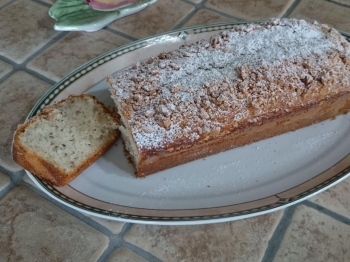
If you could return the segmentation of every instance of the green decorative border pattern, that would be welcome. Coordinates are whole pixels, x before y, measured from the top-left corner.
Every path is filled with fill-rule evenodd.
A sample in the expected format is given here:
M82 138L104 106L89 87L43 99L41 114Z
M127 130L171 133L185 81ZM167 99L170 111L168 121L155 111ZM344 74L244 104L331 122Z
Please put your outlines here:
M344 177L349 175L350 170L350 166L349 166L331 178L316 186L300 194L290 198L281 198L275 203L268 205L260 207L242 211L218 215L204 216L178 217L166 217L148 216L144 216L130 215L128 214L105 210L90 206L79 202L61 193L57 189L43 181L37 179L43 187L49 190L53 195L61 200L70 204L78 208L83 209L90 212L97 213L111 217L134 220L146 221L191 221L204 220L221 219L230 217L234 217L256 213L274 209L287 205L288 205L308 197L309 196L330 185L336 181Z

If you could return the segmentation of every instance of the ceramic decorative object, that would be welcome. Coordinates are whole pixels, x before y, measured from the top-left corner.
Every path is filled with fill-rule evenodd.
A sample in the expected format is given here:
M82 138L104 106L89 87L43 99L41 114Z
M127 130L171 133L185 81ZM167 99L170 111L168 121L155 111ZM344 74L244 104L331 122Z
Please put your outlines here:
M99 30L115 20L140 11L150 5L156 2L156 0L126 0L122 1L118 0L90 0L86 1L82 0L59 0L49 9L49 15L56 20L54 28L59 31L84 31L91 32Z
M117 9L122 7L140 2L139 0L83 0L87 3L88 3L90 7L96 10L107 11L109 11Z

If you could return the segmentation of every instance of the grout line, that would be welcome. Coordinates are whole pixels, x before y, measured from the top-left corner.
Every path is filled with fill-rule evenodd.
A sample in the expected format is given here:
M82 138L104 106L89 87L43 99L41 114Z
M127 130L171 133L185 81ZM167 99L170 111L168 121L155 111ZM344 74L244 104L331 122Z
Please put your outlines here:
M302 0L295 0L286 11L281 17L282 18L287 18L292 12L300 2Z
M202 8L203 4L203 2L197 3L192 2L188 0L181 0L181 1L192 5L196 7L196 9Z
M0 55L0 60L4 60L3 61L10 64L14 67L18 65L17 63L8 58L4 56Z
M48 196L39 189L30 184L28 184L23 181L22 183L24 184L33 191L55 206L59 208L65 212L73 216L82 222L93 228L99 232L103 234L109 238L109 242L108 246L101 255L97 261L98 262L106 261L109 256L118 248L122 247L126 247L142 257L150 261L155 262L163 262L148 252L143 250L140 248L124 241L123 236L131 227L133 225L127 222L123 227L122 231L118 234L114 234L108 229L91 218L82 214L82 213L64 205L60 203Z
M204 0L200 2L199 4L203 9L205 6L205 4L210 0Z
M125 247L131 250L138 255L149 261L156 262L160 262L162 261L150 253L134 245L127 242L123 239L124 234L134 225L130 223L126 223L123 227L121 232L119 234L115 235L111 235L109 236L110 242L108 246L101 256L99 258L97 261L98 262L106 261L111 254L112 253L117 249L123 247Z
M350 8L350 5L348 4L341 3L331 0L325 0L326 2L330 2L331 3L339 6L344 7Z
M37 72L20 65L17 65L8 73L3 76L0 80L0 84L10 77L10 76L19 71L24 71L32 76L36 77L36 78L45 82L51 85L53 85L57 82Z
M131 250L135 253L139 255L149 261L156 262L160 262L161 260L150 253L124 240L124 236L131 228L134 224L131 223L127 223L123 226L122 230L119 234L119 235L122 239L124 244L122 245L125 247L126 247Z
M326 215L336 220L349 226L350 226L350 219L333 211L329 210L329 209L312 202L308 200L307 200L303 202L304 205L310 208L312 208L320 212L321 213Z
M51 7L52 5L52 4L39 0L32 0L32 1L37 3L40 4L44 5L48 7Z
M12 71L4 76L0 79L0 84L4 81L14 73L20 70L25 71L35 77L52 85L56 83L57 82L33 70L26 67L27 63L42 53L56 43L66 35L70 32L61 32L52 39L38 50L29 56L23 63L19 64L4 56L0 55L0 59L12 65L13 67Z
M162 262L161 260L150 253L142 249L127 242L121 237L119 235L115 235L110 237L110 241L108 246L100 256L97 262L101 262L106 261L115 250L122 247L125 247L129 249L135 253L148 261L155 262Z
M0 195L0 199L1 199L9 192L15 187L15 184L11 181L9 185L5 187L2 191L1 189Z
M181 1L192 5L195 6L196 10L198 10L204 8L204 4L209 0L204 0L198 3L195 3L188 0L181 0Z
M135 41L139 39L134 37L119 31L109 27L109 25L105 27L102 29L110 32L111 32L120 36L128 39L132 41Z
M227 17L234 20L242 22L244 21L248 21L246 19L240 18L237 17L229 14L227 14L218 10L208 7L204 7L201 9L204 9L220 15L223 16ZM255 21L253 20L248 20L251 21Z
M153 262L160 262L162 261L148 252L143 250L140 248L124 241L123 237L126 232L130 229L133 224L127 223L124 225L120 233L116 234L113 233L108 229L99 223L95 221L91 218L85 215L80 212L73 209L62 204L48 196L38 188L30 184L28 184L23 181L18 183L18 184L27 186L30 190L36 193L55 206L59 208L69 214L108 237L110 242L106 249L97 261L99 262L106 261L106 260L114 250L120 247L126 247L146 259Z
M43 198L52 204L66 213L73 216L80 221L93 228L97 231L109 238L109 245L102 254L97 261L98 262L106 261L107 259L113 251L120 247L126 247L131 250L135 253L149 261L156 262L162 262L162 261L150 253L136 246L125 241L123 237L128 230L134 225L130 223L126 223L123 227L120 233L116 234L112 233L109 229L105 227L91 218L85 215L80 212L73 209L62 204L48 196L38 188L34 186L23 181L24 171L14 172L16 178L11 177L11 183L5 189L0 192L0 199L15 187L20 185L26 187L30 190ZM2 169L0 166L0 170Z
M0 199L3 197L16 186L20 183L21 183L22 179L24 175L23 170L15 172L10 172L2 167L0 165L0 171L8 175L10 179L10 184L4 189L0 191Z
M204 4L208 1L206 0L198 4L195 4L191 2L185 0L181 0L184 2L189 3L195 6L195 9L192 11L184 18L177 24L173 27L173 30L178 29L179 29L188 21L193 17L195 13L201 10L206 10L217 14L237 21L245 21L244 19L238 18L228 14L222 12L211 8L205 7Z
M41 80L46 82L51 85L57 84L55 83L57 82L37 72L27 68L28 67L19 67L19 70L22 70Z
M10 77L15 71L13 68L12 70L4 75L0 78L0 84Z
M11 181L16 185L17 185L22 182L22 181L24 174L25 171L22 168L22 170L15 172L13 172L10 176Z
M268 240L268 245L265 251L265 253L261 261L262 262L268 262L273 261L274 258L279 248L287 229L291 223L292 217L296 209L301 204L297 204L290 207L286 208L279 223L275 229L269 241Z
M115 236L112 236L108 238L110 239L108 246L103 252L97 260L97 262L102 262L107 261L108 257L110 257L111 253L115 251L117 249L123 246L123 239L119 237Z
M45 82L51 85L54 85L56 82L53 80L37 72L20 65L19 65L15 67L11 71L3 76L0 80L0 84L10 77L10 76L19 71L24 71L32 76L36 77L36 78Z
M0 60L1 60L11 65L12 67L12 69L6 74L0 78L0 84L10 77L16 70L16 69L19 65L13 61L8 58L1 55L0 56Z
M98 222L92 219L90 215L86 214L86 215L65 205L60 203L54 199L47 195L38 188L32 185L27 183L22 180L19 184L25 186L35 193L42 197L49 202L55 206L59 208L65 212L73 216L80 221L95 229L96 230L111 239L112 238L122 238L122 234L123 230L119 233L115 234L110 230L106 227Z
M0 7L0 11L1 10L5 8L9 5L15 2L16 2L16 0L12 0L10 1L4 5Z
M172 30L178 29L182 27L187 21L189 21L198 10L199 9L194 8L191 12L187 14L184 18L173 27Z
M63 32L60 32L53 38L43 46L40 48L35 52L28 57L21 65L25 65L34 58L45 51L46 50L55 44L70 32L66 31L61 31Z
M123 240L124 244L123 247L125 247L129 249L138 255L144 258L149 261L154 262L163 262L163 261L149 252L145 250L130 243Z
M191 2L187 0L180 0L183 2L189 4L195 8L189 13L175 25L172 29L173 30L179 29L188 21L193 17L193 15L203 7L203 2L198 3L198 4Z
M89 215L86 215L57 201L46 194L43 191L36 187L23 181L22 180L19 184L25 186L35 193L37 194L49 202L63 211L73 216L82 222L93 228L108 237L116 236L119 234L113 234L109 229L105 227L101 224L89 217Z
M207 10L218 14L232 19L234 20L241 21L246 21L246 19L239 18L232 15L227 14L218 10L205 6L205 5L208 0L202 1L203 5L202 9L206 9ZM252 19L251 21L253 21Z
M133 224L131 223L125 223L125 224L122 229L120 233L118 234L122 237L124 237L124 235L129 231Z
M1 172L6 174L10 177L11 181L15 183L16 184L20 183L24 175L24 170L22 169L18 171L12 172L6 169L1 166L0 165L0 170Z
M0 55L0 59L12 65L13 66L13 70L11 72L0 79L0 84L16 71L21 70L25 71L41 80L42 80L52 85L56 83L57 82L37 72L26 67L27 63L42 53L56 43L66 35L70 32L61 32L52 39L38 50L29 56L23 63L19 64L4 56Z

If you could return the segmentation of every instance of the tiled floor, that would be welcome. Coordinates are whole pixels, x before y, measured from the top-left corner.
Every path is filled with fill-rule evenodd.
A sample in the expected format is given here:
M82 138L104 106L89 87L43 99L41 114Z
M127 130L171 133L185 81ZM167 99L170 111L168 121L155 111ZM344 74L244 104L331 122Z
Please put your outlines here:
M229 21L259 20L275 17L295 17L327 23L340 30L350 32L350 0L252 0L240 1L218 0L160 0L141 12L114 22L107 27L95 33L69 32L58 32L53 29L54 21L46 13L55 0L0 0L0 208L0 261L186 261L350 261L350 178L336 186L302 203L268 215L227 223L185 227L140 225L110 221L84 215L65 206L48 197L31 182L20 167L11 160L11 149L12 135L18 124L22 123L31 108L49 87L76 67L109 50L134 40L174 29L201 24Z
M270 238L281 218L282 212L278 212L241 221L209 225L187 226L180 227L174 226L133 225L129 231L124 236L124 240L142 248L147 251L152 253L164 261L185 261L191 257L199 261L261 261L264 254Z
M343 223L312 208L304 206L299 206L296 210L287 229L284 237L280 244L280 247L273 261L346 261L350 261L349 243L350 241L350 225Z

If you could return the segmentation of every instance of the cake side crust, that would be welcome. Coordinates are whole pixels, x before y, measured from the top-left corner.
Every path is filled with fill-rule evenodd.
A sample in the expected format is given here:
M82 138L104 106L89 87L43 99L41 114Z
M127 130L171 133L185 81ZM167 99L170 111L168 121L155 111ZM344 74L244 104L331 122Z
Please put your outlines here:
M192 145L183 145L183 150L172 152L168 152L149 157L146 157L141 160L136 173L137 177L144 177L166 169L198 159L212 155L259 141L312 125L313 124L337 117L341 114L347 114L350 110L350 91L340 96L325 100L318 104L307 108L302 108L295 112L288 113L283 116L272 119L268 119L266 122L255 125L248 126L226 136L216 138L204 143Z

